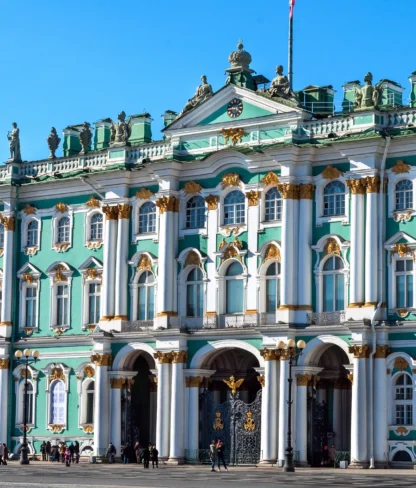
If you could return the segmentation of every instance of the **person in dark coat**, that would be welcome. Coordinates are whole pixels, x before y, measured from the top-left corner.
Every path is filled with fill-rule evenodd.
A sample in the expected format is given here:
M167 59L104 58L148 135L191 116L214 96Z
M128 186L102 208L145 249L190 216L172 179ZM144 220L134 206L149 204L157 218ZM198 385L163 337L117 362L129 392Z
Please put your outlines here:
M158 458L159 452L156 447L157 446L153 446L151 452L152 468L154 468L156 464L156 468L158 468Z
M46 444L46 460L49 461L51 453L51 445L50 441L47 441Z
M75 441L74 449L75 457L75 461L78 465L79 462L80 454L80 446L78 441Z
M47 460L46 457L46 443L44 440L40 447L40 449L42 457L42 461L46 461Z
M222 442L221 440L218 440L216 447L217 452L218 470L219 472L221 469L220 464L222 463L226 471L228 471L228 469L225 462L224 456L225 446Z
M149 468L150 454L150 453L149 449L144 449L142 453L143 465L144 463L144 468Z

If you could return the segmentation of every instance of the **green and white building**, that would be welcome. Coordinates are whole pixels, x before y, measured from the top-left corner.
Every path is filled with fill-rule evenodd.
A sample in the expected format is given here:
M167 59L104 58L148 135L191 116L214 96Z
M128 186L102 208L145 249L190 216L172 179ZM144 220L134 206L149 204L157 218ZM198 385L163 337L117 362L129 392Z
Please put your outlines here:
M123 442L156 443L162 458L173 464L203 456L213 435L224 438L232 461L273 463L284 458L287 430L288 356L277 348L280 341L304 339L306 347L294 366L293 443L299 463L318 464L322 444L335 444L338 451L349 453L352 465L368 467L370 463L416 461L416 290L414 285L416 269L416 75L411 75L411 105L404 101L400 84L382 79L378 106L355 108L358 81L344 84L342 111L334 112L334 87L308 86L294 97L273 97L257 87L241 45L235 53L226 85L180 116L167 110L162 141L152 141L150 114L131 116L129 142L121 146L110 143L111 119L96 122L92 148L82 155L77 124L63 130L64 157L39 161L9 162L0 167L1 228L0 243L1 322L0 327L0 439L17 452L23 439L24 372L14 359L15 350L39 349L41 359L28 370L28 439L30 452L38 452L42 441L80 440L82 451L102 454L110 440L118 450ZM238 395L230 394L231 375L239 382Z

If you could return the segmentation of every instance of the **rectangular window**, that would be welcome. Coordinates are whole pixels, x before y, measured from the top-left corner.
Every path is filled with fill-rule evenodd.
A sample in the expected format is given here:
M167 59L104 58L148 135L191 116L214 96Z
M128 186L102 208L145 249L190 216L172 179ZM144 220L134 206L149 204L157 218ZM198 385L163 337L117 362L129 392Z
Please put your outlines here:
M277 283L277 279L268 279L266 282L266 312L275 312L277 307L277 296L278 290Z
M396 289L396 308L409 308L413 307L413 260L396 260L396 281L395 285Z
M412 405L408 404L404 404L402 405L396 405L396 424L399 425L409 425L413 424Z
M68 314L68 306L69 302L68 289L68 285L59 285L57 288L57 293L56 297L57 303L57 316L56 325L69 325Z
M89 308L89 324L98 324L100 317L100 299L101 285L97 283L90 283L89 286L89 304L88 302Z
M34 287L26 287L25 306L25 327L31 328L36 327L37 301L37 289Z
M334 312L334 275L324 275L323 280L323 312Z
M226 281L226 314L239 313L243 313L243 302L244 284L242 279L231 279Z

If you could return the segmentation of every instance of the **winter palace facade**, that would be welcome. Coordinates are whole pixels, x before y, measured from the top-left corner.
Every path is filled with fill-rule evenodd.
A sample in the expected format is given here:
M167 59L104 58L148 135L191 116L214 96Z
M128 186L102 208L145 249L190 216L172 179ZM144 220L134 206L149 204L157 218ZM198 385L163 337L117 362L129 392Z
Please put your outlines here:
M27 433L30 453L39 452L41 442L80 441L82 452L102 455L110 441L119 449L125 442L157 445L161 458L172 464L202 460L212 438L224 438L231 463L283 461L287 434L289 357L281 342L303 339L307 347L293 365L292 432L297 463L320 465L323 445L332 445L358 468L416 461L416 205L416 75L410 75L411 101L405 102L400 84L386 79L375 85L367 74L365 84L350 82L343 86L344 105L338 113L333 110L334 88L310 86L294 94L281 71L269 86L249 68L251 57L240 44L231 56L226 85L214 92L205 78L180 115L167 110L162 141L152 141L150 114L120 115L117 124L106 118L95 123L93 139L88 124L68 126L63 132L63 157L23 162L14 156L0 168L1 225L0 230L0 438L17 454L23 438L25 368L15 357L16 350L37 349L41 357L27 368Z

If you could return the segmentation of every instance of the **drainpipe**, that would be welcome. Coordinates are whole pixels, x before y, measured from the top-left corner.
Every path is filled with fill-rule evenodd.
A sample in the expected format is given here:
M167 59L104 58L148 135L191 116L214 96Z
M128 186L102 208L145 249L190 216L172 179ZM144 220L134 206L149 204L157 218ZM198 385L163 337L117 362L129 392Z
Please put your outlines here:
M384 211L385 207L384 194L384 182L385 166L389 148L390 147L391 137L387 135L385 147L380 169L379 211L379 221L378 232L379 242L378 271L380 288L379 295L380 299L374 312L371 318L372 350L370 356L369 370L370 392L369 420L370 428L369 450L370 452L370 469L375 469L374 460L374 357L376 350L377 338L375 328L375 320L378 312L382 305L384 289L383 272L383 259L384 255L383 248Z

